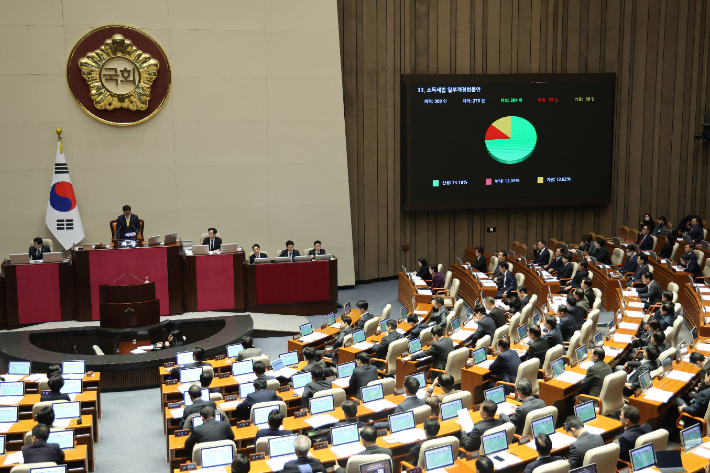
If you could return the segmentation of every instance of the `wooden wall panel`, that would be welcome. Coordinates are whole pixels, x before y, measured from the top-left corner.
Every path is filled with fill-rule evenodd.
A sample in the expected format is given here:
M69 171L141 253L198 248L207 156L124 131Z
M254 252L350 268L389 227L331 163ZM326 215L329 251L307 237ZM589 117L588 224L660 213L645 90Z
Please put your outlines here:
M491 253L517 240L531 248L536 239L553 237L575 243L589 230L611 237L622 224L637 226L644 212L667 216L675 223L687 213L699 213L709 219L710 197L709 147L693 137L701 132L710 100L707 88L710 59L710 0L338 0L343 90L356 279L365 280L394 276L402 264L413 268L418 256L447 266L467 248L481 244ZM614 148L613 193L611 205L409 212L401 211L401 74L532 73L616 72L617 76ZM496 227L496 233L487 233L486 227ZM410 245L409 252L402 251L402 244Z

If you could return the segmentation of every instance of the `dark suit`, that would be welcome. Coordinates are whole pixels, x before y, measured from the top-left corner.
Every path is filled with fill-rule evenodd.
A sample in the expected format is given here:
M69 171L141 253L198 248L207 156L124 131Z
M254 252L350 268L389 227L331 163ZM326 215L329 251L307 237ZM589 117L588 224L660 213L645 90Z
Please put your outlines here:
M697 260L690 260L688 264L684 269L684 271L692 274L694 280L699 277L702 277L703 275L702 271L700 267L697 263Z
M316 254L321 255L325 255L326 253L327 252L323 249L321 249L317 254L315 249L310 249L308 255L311 256L315 256Z
M507 323L505 314L502 309L496 306L489 312L488 316L492 318L495 323L496 329L501 327Z
M291 256L291 261L293 261L293 257L294 258L298 256L301 256L299 251L295 249L293 249L290 256ZM288 257L289 255L288 250L282 250L279 256L280 257Z
M29 252L30 260L38 260L43 259L44 252L45 253L51 252L50 248L48 246L42 245L43 246L39 249L38 249L33 246L29 247Z
M521 308L524 308L530 301L530 297L531 296L527 295L526 296L522 298L521 303Z
M555 276L559 279L557 280L564 279L568 279L572 277L572 274L574 269L571 263L567 262L569 263L563 265L558 271L557 275Z
M452 339L442 337L431 346L428 350L424 350L411 356L411 359L414 360L428 356L432 357L432 369L444 370L446 366L448 354L454 350L454 345Z
M631 390L634 391L640 387L639 377L641 373L647 371L651 372L656 369L660 367L662 361L658 360L644 360L641 362L628 362L627 364L629 367L636 368L636 372L627 381L631 386Z
M285 463L282 473L326 473L326 468L322 464L320 460L314 458L300 457L295 460L290 461Z
M405 337L396 331L392 331L394 332L389 333L382 338L379 343L373 345L372 349L375 353L375 357L381 359L386 360L387 355L390 343ZM385 369L385 363L376 361L371 362L380 369Z
M236 412L236 416L242 419L249 419L252 406L258 403L276 401L281 401L282 399L273 391L266 389L262 389L249 394L248 394L246 399L237 406Z
M480 256L473 264L472 267L477 270L481 272L486 272L487 268L486 262L484 256Z
M503 281L503 287L498 289L497 297L503 297L503 293L507 293L505 297L510 297L512 294L517 293L517 283L515 277L511 271L506 271Z
M632 277L631 282L634 283L642 282L642 275L649 271L648 266L647 264L643 264L638 266Z
M647 424L633 426L626 429L619 438L618 441L620 449L619 459L629 462L629 454L630 450L635 448L636 439L643 435L652 432L650 425L646 423Z
M222 440L234 440L234 433L229 422L218 422L213 418L211 418L206 420L203 424L195 428L192 433L185 442L185 448L191 452L196 443L210 442Z
M356 366L351 376L349 386L355 390L357 398L361 400L361 395L360 388L366 386L370 382L379 379L379 377L376 366L372 365L363 365L361 366Z
M22 447L22 453L25 464L45 462L53 462L57 464L60 464L64 463L65 457L64 451L55 443L48 443L43 440L36 440L33 444Z
M181 423L181 429L187 428L185 422L188 417L193 414L199 414L202 407L209 405L216 409L216 403L213 401L204 402L200 397L191 404L191 405L184 408Z
M359 330L363 329L366 322L374 318L374 315L368 312L366 312L366 313L362 315L356 324L354 330Z
M430 317L428 322L433 322L437 325L445 326L447 317L450 313L448 307L442 306L439 310L433 309Z
M420 337L422 331L432 326L433 324L434 323L427 322L423 322L413 327L413 328L406 337L410 340L413 340Z
M128 238L137 238L138 234L140 231L140 224L138 216L134 214L130 214L129 220L128 224L127 224L125 215L121 214L116 220L116 239L123 239L127 238L125 235L127 233L135 232L137 236L129 237Z
M520 358L515 350L509 349L497 355L495 360L491 364L489 369L492 373L501 375L501 381L512 383L515 383L517 375L518 367L520 364ZM506 385L505 389L508 394L513 392L513 388Z
M544 338L540 337L535 340L529 345L529 349L527 351L527 356L528 360L534 358L538 358L540 365L541 369L545 359L546 354L549 347L548 342Z
M215 237L213 241L211 242L210 238L208 237L203 240L202 245L207 245L209 246L208 250L211 251L220 250L222 242L222 239L219 237ZM212 243L211 245L209 244Z
M346 336L353 333L353 328L352 326L348 326L346 327L340 331L332 346L332 350L337 350L343 346L344 340Z
M270 428L264 428L257 431L255 438L255 443L260 437L277 436L284 436L293 434L294 432L290 430L285 430L281 429L277 430L274 430Z
M330 381L320 380L314 380L307 384L304 388L301 401L302 407L307 408L309 405L309 399L311 399L315 393L327 390L332 389L332 384Z
M583 279L588 277L588 270L583 269L579 269L575 274L573 278L570 282L570 286L573 288L581 288L581 283Z
M541 249L543 250L538 251L536 256L533 263L541 266L544 266L548 264L550 255L548 249L546 248Z
M691 241L696 242L696 243L702 241L704 237L703 227L699 224L690 229L688 233L689 237L690 237Z
M569 316L573 317L576 325L576 330L580 330L584 322L584 314L582 310L575 305L568 307L568 312Z
M252 254L249 258L249 262L250 264L254 264L254 260L257 258L256 255ZM268 258L268 255L264 252L260 252L258 258Z
M600 435L590 433L585 431L570 445L568 459L571 469L581 467L583 464L585 454L590 450L594 448L604 446L604 441Z
M556 257L547 267L548 272L553 271L558 271L564 264L561 257Z
M620 268L618 272L623 275L627 273L635 273L638 267L638 255L634 253L633 256L629 257L626 261L624 265Z
M647 235L639 235L638 241L637 244L639 248L640 251L646 251L653 250L653 239L651 235Z
M673 248L676 243L673 239L669 239L658 254L658 257L666 259L666 258L670 258Z
M547 342L550 348L563 344L563 337L558 325L556 326L546 334L542 336Z
M710 399L710 388L698 392L695 398L691 401L690 405L684 407L683 412L695 417L703 418L707 410ZM690 425L686 425L687 428Z
M661 302L662 298L662 289L658 283L654 278L651 283L646 286L642 287L638 289L638 293L641 300L646 303L645 308L656 303Z
M487 314L478 322L478 326L474 334L471 339L472 346L475 346L476 342L481 339L487 335L489 335L492 341L497 327L495 321L490 314Z
M555 461L563 460L563 458L558 456L549 456L547 457L542 457L535 460L527 465L524 470L524 473L532 473L535 468L542 466Z
M521 404L516 409L513 415L509 416L504 413L502 413L498 416L506 422L510 422L514 424L516 428L516 434L522 435L527 415L533 411L547 406L543 400L531 396L523 400Z
M463 448L468 452L474 452L480 449L482 435L488 430L499 426L507 422L500 418L495 419L487 419L477 422L471 432L467 434L462 433L461 443Z
M400 404L399 403L392 414L397 414L409 411L421 406L426 405L425 399L421 399L415 395L413 396L408 395ZM389 430L389 422L378 422L374 424L376 429L385 429Z
M327 367L325 362L321 360L315 360L311 361L298 372L304 373L307 372L312 372L315 367L318 366L322 367L324 370Z
M606 265L610 265L611 261L609 253L606 247L602 246L595 252L594 256L597 260L597 261Z
M41 395L40 402L51 401L58 401L62 400L67 401L71 401L69 394L64 394L57 392L50 392L49 394L45 394Z
M593 305L596 299L596 297L592 288L589 288L584 291L585 298L589 301L590 307L590 308L594 306Z
M557 325L562 335L563 341L569 341L574 332L577 330L577 324L572 313L568 313L567 315L560 319Z
M603 383L605 377L611 375L613 372L610 366L605 361L597 361L590 367L588 369L585 376L581 382L581 393L596 397L598 397L601 391Z

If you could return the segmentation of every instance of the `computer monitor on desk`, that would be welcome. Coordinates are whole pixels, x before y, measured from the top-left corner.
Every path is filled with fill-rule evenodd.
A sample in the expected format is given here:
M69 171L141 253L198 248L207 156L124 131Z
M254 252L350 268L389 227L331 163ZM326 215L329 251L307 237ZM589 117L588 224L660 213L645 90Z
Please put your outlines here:
M10 254L10 264L14 265L25 264L29 264L30 262L30 258L28 253L22 253L20 254Z
M157 245L160 243L160 239L161 235L156 235L148 238L148 245L150 246ZM195 246L193 244L193 255Z
M323 255L316 255L315 257L315 261L328 261L332 259L332 255L330 254L327 254Z
M205 255L209 254L209 245L193 245L192 250L192 254L195 255Z
M240 248L238 243L223 243L220 248L220 253L223 254L232 254L238 252Z
M293 261L296 262L305 262L313 260L311 259L313 258L309 255L300 255L302 256L298 256L294 257Z
M31 361L9 361L8 366L8 374L13 375L29 375L31 372Z
M292 262L291 258L287 256L285 257L275 257L274 259L274 263L288 263Z
M165 235L164 244L166 244L175 243L177 240L177 232L173 233L170 233Z

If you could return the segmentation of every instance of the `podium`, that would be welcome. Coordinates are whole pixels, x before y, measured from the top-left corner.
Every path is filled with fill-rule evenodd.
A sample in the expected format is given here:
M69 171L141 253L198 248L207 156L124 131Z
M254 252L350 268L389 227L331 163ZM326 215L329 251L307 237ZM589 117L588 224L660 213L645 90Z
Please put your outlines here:
M144 284L110 286L112 285L99 285L99 302L100 324L102 328L120 329L137 328L154 325L160 323L160 302L156 297L155 282Z

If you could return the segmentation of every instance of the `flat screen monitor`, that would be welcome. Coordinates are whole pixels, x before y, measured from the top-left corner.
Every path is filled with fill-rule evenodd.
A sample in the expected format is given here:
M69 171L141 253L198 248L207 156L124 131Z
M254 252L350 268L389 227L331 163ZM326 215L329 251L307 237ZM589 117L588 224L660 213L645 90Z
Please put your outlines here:
M325 395L327 396L315 397L309 399L309 410L310 414L314 416L326 412L330 412L334 410L334 400L333 395Z
M62 361L62 374L85 374L85 361L81 360L75 361Z
M210 398L209 397L209 389L207 388L202 388L201 391L201 399L206 402L209 402ZM186 407L191 406L193 402L188 392L186 391L183 393L184 397L184 406Z
M203 371L203 367L195 367L197 368L184 369L179 371L180 379L180 383L191 383L199 381L199 378Z
M333 325L336 321L336 316L334 312L331 313L326 315L326 325L329 326Z
M67 473L67 465L59 465L57 466L53 466L34 468L29 469L30 473Z
M390 319L385 319L380 321L380 326L381 332L386 333L387 331L387 323L389 320Z
M278 359L278 358L273 360L271 364L271 368L275 371L279 371L284 368L285 368L285 364L282 359Z
M8 364L8 374L13 375L29 375L31 372L31 361L10 361Z
M247 396L255 391L254 383L252 382L248 382L250 383L239 383L239 397L242 399L246 399Z
M702 430L701 431L702 424L696 424L692 426L681 431L681 443L686 453L687 452L694 448L703 443Z
M0 423L14 423L18 421L19 410L19 406L2 406L0 409Z
M208 468L227 465L231 465L233 458L233 449L231 445L225 445L216 447L204 448L201 451L201 465L203 469Z
M302 388L312 381L312 372L305 372L307 373L295 374L292 377L293 389L298 389Z
M693 341L698 339L698 331L697 327L693 327L691 331Z
M47 443L55 443L59 445L61 450L74 448L74 430L70 429L69 430L51 431L48 438Z
M473 315L473 310L472 308L468 308L465 313L466 315L466 319L467 321L471 319Z
M360 464L359 469L360 473L392 473L390 460L380 461Z
M454 461L453 446L450 444L424 451L424 455L426 470L429 471L437 469L444 469L454 465Z
M4 435L2 436L0 436L0 455L4 455L5 453L5 445L6 439Z
M533 316L532 320L532 324L539 324L540 320L540 316L536 314L536 315Z
M533 437L535 437L539 434L543 433L548 435L552 435L555 430L554 423L552 414L544 417L537 419L531 422L531 426L533 434Z
M597 473L596 464L591 464L570 470L570 473Z
M311 323L308 323L300 325L300 329L301 337L304 337L313 333L313 328Z
M581 403L574 406L574 410L576 415L581 419L584 424L588 422L596 419L596 413L593 400L587 402Z
M361 388L361 398L363 403L366 403L382 399L384 398L383 388L382 384L377 384L370 386L365 386Z
M484 391L484 398L487 400L493 400L496 404L500 404L506 402L505 395L505 390L504 386L498 386Z
M364 330L359 330L354 332L353 333L353 343L355 344L363 342L366 338Z
M73 402L58 402L52 403L52 408L55 415L55 419L74 418L80 417L80 403L77 401Z
M355 361L338 364L337 367L338 378L346 378L352 375L355 368L355 362Z
M415 422L414 415L413 411L407 411L402 413L390 415L389 418L390 431L394 434L394 433L415 428Z
M403 307L400 311L400 320L405 322L408 316L408 311L406 307Z
M331 432L332 446L338 446L340 445L354 443L359 441L359 432L357 423L353 423L342 426L331 428Z
M581 346L576 349L576 355L578 362L581 362L587 359L587 350L585 346Z
M451 322L452 332L457 332L461 327L461 323L459 319L458 318L454 318Z
M631 450L630 453L631 462L633 471L637 471L654 466L656 463L655 453L652 444L648 444Z
M298 435L287 435L285 436L275 437L268 440L269 457L274 458L282 456L291 455L295 453L294 442Z
M483 362L487 359L486 349L482 347L482 348L475 349L472 353L472 357L475 365L477 365Z
M253 408L254 418L254 424L257 425L268 424L268 416L270 412L276 410L280 410L279 405L271 405L258 408Z
M347 315L351 312L351 304L352 303L348 302L344 305L344 314Z
M565 367L564 360L563 358L559 358L551 362L551 368L553 373L553 377L557 377L561 375L561 374L565 372Z
M191 351L184 351L186 352L181 352L177 353L176 358L176 364L180 366L186 365L189 364L194 363L193 352Z
M489 456L499 452L504 451L508 449L507 434L504 430L487 435L483 435L481 439L482 445L483 445L484 455Z
M652 385L651 371L645 371L644 372L640 374L639 379L640 386L642 390L646 390L646 389L651 387Z
M599 332L597 332L594 337L594 345L597 346L602 346L603 344L603 335Z
M20 381L18 382L0 382L0 396L24 396L24 382Z
M411 377L415 379L419 382L419 385L420 389L426 387L426 375L424 372L421 372L410 375L409 377Z
M299 362L298 356L298 352L296 351L292 351L290 352L284 353L280 355L279 354L279 358L283 360L284 363L287 367L297 365Z
M422 345L421 340L422 339L418 338L408 342L410 356L422 351Z
M447 420L458 416L458 411L463 408L462 403L462 399L459 398L445 403L441 403L440 410L442 421L446 421Z
M227 353L227 357L236 359L238 356L239 352L244 350L243 346L240 344L235 344L233 345L229 345L226 347Z
M248 359L243 361L237 362L232 363L232 376L239 376L244 374L253 373L253 359Z
M78 394L82 392L82 379L66 379L63 386L60 390L60 393L65 394Z
M522 325L518 327L518 333L520 340L522 340L527 337L527 327L524 325Z

